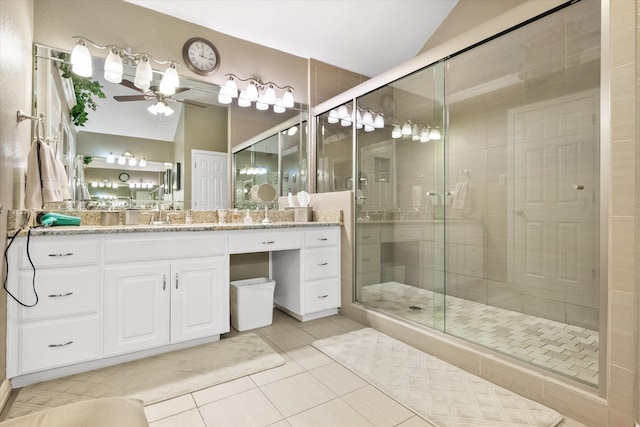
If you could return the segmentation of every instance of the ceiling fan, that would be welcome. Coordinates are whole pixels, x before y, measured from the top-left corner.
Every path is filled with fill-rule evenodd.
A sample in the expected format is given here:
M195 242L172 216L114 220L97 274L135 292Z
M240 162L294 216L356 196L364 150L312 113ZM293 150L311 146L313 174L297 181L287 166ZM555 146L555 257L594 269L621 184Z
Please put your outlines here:
M194 101L172 99L171 96L160 93L158 86L152 86L146 91L140 89L135 86L133 82L123 79L120 84L141 93L140 95L122 95L114 96L115 100L120 102L139 101L156 101L167 106L167 101L172 101L204 108L206 108L206 104ZM189 88L176 88L175 93L180 93L189 90Z

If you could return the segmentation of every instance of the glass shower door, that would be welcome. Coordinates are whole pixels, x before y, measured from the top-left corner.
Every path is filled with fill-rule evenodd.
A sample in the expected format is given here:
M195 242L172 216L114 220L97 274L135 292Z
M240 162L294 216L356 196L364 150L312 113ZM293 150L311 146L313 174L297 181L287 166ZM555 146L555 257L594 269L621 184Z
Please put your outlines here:
M444 204L448 201L444 189L444 164L443 115L442 111L444 91L443 82L444 64L437 63L357 99L357 111L383 112L384 128L369 129L356 127L356 172L353 187L356 200L356 301L396 317L444 331L445 292L446 286Z

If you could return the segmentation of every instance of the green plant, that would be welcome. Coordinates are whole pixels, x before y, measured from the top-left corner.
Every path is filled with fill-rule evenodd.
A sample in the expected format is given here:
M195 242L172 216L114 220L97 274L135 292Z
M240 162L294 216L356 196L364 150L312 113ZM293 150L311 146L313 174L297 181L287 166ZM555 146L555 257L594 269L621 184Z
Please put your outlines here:
M84 126L88 119L88 110L96 111L97 105L92 96L96 96L101 99L106 97L99 82L86 78L82 78L72 73L69 61L70 55L66 53L59 53L58 56L63 62L58 63L58 67L62 72L62 77L72 79L76 100L76 104L70 111L73 122L76 126Z

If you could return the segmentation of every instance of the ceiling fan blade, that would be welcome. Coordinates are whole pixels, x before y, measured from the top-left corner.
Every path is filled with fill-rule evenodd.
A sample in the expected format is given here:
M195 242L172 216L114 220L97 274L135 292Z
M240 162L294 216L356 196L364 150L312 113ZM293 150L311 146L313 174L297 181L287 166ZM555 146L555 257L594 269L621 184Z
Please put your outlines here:
M191 88L182 88L178 87L180 88L176 88L175 93L180 93L188 90Z
M146 95L128 95L124 96L114 96L115 100L120 102L135 101L143 101L148 99Z
M123 79L120 83L121 85L129 88L142 93L144 93L146 92L136 87L133 82Z

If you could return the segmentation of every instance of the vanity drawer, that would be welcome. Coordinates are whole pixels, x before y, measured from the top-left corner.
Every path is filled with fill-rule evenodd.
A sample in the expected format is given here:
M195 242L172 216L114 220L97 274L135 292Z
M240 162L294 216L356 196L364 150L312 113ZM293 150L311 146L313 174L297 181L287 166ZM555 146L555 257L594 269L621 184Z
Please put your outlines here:
M302 234L300 231L290 232L280 229L274 229L273 231L263 232L254 232L234 231L229 233L229 254L239 253L264 252L301 248L302 238Z
M358 249L358 256L357 263L360 273L366 273L377 272L380 267L380 245L361 245Z
M67 365L96 359L98 355L98 342L101 337L99 333L97 316L90 318L82 318L67 322L58 322L40 326L22 326L19 331L21 344L20 357L20 372L25 373Z
M335 246L339 245L340 238L339 234L340 230L335 228L323 228L323 229L305 232L305 247L310 248L316 247Z
M98 242L83 235L84 240L77 239L79 237L65 236L63 238L51 237L43 237L39 236L30 238L29 247L29 253L35 267L37 268L71 266L97 264L98 260ZM20 252L20 269L32 269L26 250L26 241L25 241Z
M105 242L105 262L119 262L152 260L156 259L200 257L207 256L224 255L226 249L225 234L218 232L190 232L186 233L167 232L151 237L113 238Z
M337 277L339 273L339 267L338 250L334 246L333 248L310 249L306 251L305 266L305 280L313 280L326 278Z
M339 307L339 288L337 279L332 279L328 280L323 280L307 284L305 289L306 291L305 299L306 305L305 313L312 313Z
M36 277L36 287L39 298L38 304L33 307L19 307L18 312L19 321L26 321L88 313L96 313L98 308L99 273L97 267L85 267L81 268L66 269L62 272L55 269L50 269L39 271ZM33 292L32 278L33 274L29 272L22 272L19 276L19 299L26 303L33 303L35 299Z
M366 244L379 243L380 241L380 230L378 226L374 227L370 226L364 226L360 223L359 226L363 230L358 230L358 242L362 244Z

